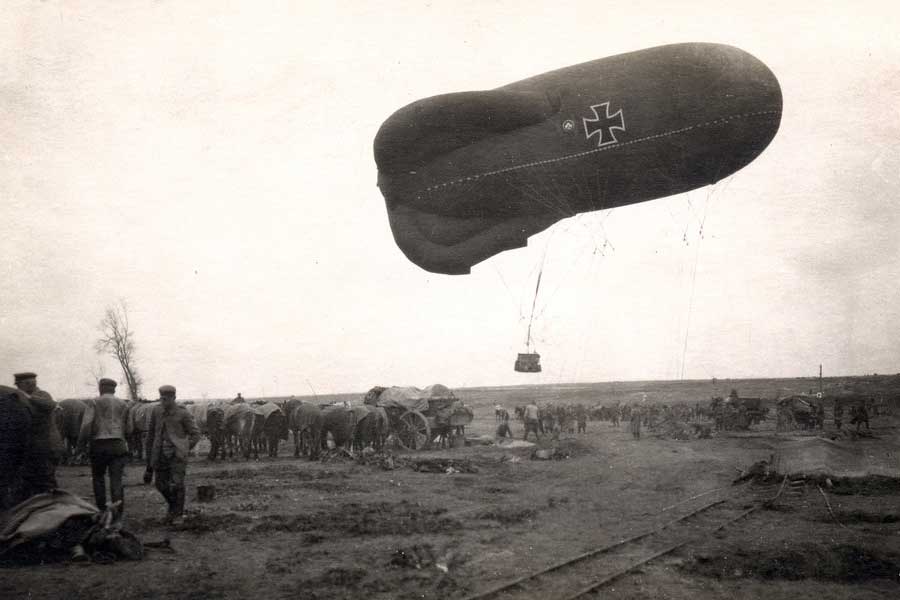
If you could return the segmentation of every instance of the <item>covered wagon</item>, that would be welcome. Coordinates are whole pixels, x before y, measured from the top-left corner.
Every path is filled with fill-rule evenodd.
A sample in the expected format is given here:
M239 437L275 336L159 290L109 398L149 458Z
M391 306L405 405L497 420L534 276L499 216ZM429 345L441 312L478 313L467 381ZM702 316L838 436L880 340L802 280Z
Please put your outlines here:
M474 414L471 408L467 406L445 386L437 384L422 389L411 387L374 387L366 395L363 403L383 408L388 415L391 432L403 447L409 449L426 449L436 445L452 445L459 440L464 440L466 426L472 422Z

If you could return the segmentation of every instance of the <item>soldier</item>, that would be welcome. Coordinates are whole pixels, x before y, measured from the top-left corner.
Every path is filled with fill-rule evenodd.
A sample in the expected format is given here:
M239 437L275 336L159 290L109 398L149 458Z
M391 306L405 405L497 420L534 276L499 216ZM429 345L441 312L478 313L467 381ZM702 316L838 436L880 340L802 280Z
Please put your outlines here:
M641 425L643 409L637 406L632 408L630 422L630 430L635 440L640 439L641 429Z
M525 407L524 413L525 431L523 439L527 440L529 431L533 431L536 439L539 439L540 421L540 411L536 403L532 402Z
M495 439L499 441L505 438L513 438L513 434L509 425L509 416L507 413L497 428L495 434Z
M843 420L843 404L838 401L835 401L834 410L834 421L835 427L839 430L841 429Z
M868 412L864 401L860 401L853 412L851 412L851 418L850 425L855 424L857 434L860 430L861 423L865 423L867 431L870 429L869 422Z
M579 404L576 408L576 412L577 428L578 433L586 433L586 425L588 416L587 411L583 405Z
M48 492L58 487L55 476L56 456L59 449L54 439L59 437L58 430L53 437L54 421L53 416L57 406L51 395L37 386L37 374L30 372L14 374L15 386L25 394L31 414L30 446L25 456L21 472L23 488L25 498L41 493Z
M102 378L98 384L100 396L86 407L78 440L79 451L83 453L85 445L89 445L94 496L97 507L101 510L106 510L106 473L109 473L110 496L113 503L119 503L115 514L120 518L124 510L124 493L122 480L125 466L128 459L128 450L126 441L131 432L131 421L128 417L128 407L125 401L114 396L117 384L113 379Z
M32 412L22 391L8 386L0 385L0 513L16 505L22 500L22 490L21 469L30 444L31 416Z
M156 487L168 503L168 511L166 522L176 525L183 523L185 495L185 481L188 453L196 445L200 438L199 431L191 414L183 407L176 404L176 388L170 385L165 385L159 388L161 404L153 409L150 419L150 447L145 482L155 473Z

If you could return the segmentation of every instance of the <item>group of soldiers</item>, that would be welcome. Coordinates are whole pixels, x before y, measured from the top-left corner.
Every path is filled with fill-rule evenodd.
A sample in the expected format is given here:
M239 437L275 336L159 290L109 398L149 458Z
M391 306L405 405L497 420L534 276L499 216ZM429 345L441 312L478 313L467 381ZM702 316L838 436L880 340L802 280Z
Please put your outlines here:
M51 395L37 386L37 374L30 372L14 374L15 388L0 386L1 418L3 428L0 471L0 511L4 511L37 494L49 492L58 487L55 472L63 444L58 425L59 408ZM78 451L86 452L90 458L95 504L101 510L111 509L120 520L124 512L123 474L129 458L127 440L131 433L131 421L128 417L129 406L126 401L116 396L117 381L104 378L98 381L98 396L87 403L78 438ZM200 439L199 430L191 414L182 406L176 405L176 387L169 385L159 387L160 403L150 414L149 441L144 479L147 484L155 479L155 486L168 504L166 522L177 525L183 520L185 499L185 483L188 454ZM107 505L107 480L112 504Z
M534 433L535 437L546 434L557 434L563 431L575 433L577 426L577 433L585 433L589 416L587 408L582 405L566 406L561 405L540 407L533 402L523 406L516 406L514 410L517 418L524 423L524 434L523 439L527 441L529 433ZM498 405L495 409L496 420L499 421L495 437L513 437L509 422L510 415L506 409Z

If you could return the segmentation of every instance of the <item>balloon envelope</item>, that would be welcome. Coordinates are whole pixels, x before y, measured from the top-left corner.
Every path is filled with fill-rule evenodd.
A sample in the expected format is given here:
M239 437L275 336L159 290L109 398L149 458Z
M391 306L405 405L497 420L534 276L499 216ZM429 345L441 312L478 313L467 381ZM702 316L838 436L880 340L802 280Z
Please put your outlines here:
M467 274L472 266L502 251L525 246L529 237L574 214L625 205L681 193L719 181L747 165L763 151L776 134L781 120L782 98L778 80L762 62L738 48L715 44L689 43L658 47L601 59L549 72L492 90L452 93L419 100L398 110L383 123L373 142L380 186L396 243L411 261L428 271L450 274Z

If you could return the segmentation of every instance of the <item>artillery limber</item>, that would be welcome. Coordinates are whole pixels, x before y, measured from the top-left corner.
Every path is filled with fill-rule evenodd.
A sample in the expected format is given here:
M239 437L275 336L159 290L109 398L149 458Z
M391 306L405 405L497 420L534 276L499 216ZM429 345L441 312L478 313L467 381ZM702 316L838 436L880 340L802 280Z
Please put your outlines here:
M388 416L390 431L396 438L401 446L407 449L428 449L437 445L446 445L453 446L465 440L465 427L473 421L474 412L444 386L437 384L423 389L408 387L374 388L367 393L364 402L384 409Z
M747 431L751 426L761 423L766 420L768 412L765 398L754 398L740 397L733 393L728 398L712 397L708 410L704 413L714 419L716 430L733 431Z
M801 429L806 430L822 428L824 421L824 412L821 400L810 396L795 394L778 400L778 418L776 427L777 431L784 431Z

